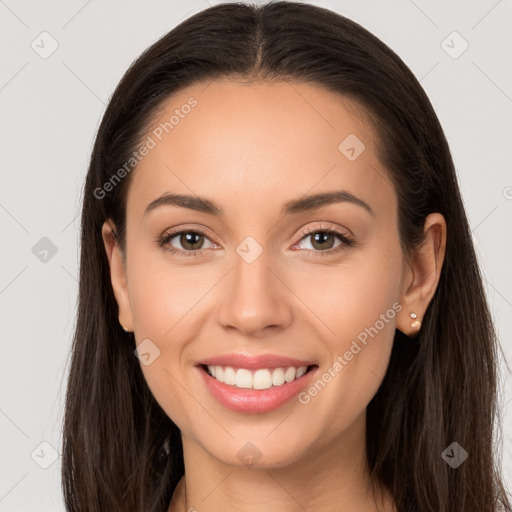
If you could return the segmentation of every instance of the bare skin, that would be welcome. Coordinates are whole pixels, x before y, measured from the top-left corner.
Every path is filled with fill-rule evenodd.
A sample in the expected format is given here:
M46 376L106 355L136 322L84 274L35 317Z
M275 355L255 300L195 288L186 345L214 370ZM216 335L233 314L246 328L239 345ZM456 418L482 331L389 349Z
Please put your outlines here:
M402 252L398 232L396 192L376 154L375 135L361 113L347 99L310 84L279 82L246 84L224 80L189 87L168 99L148 133L193 96L198 104L137 165L127 197L126 261L112 235L113 221L105 222L102 233L111 268L111 277L122 326L134 332L137 344L148 338L161 352L151 365L140 365L154 397L181 431L184 450L185 474L169 506L169 512L194 509L200 512L263 511L271 504L281 511L391 512L397 509L384 489L376 489L377 504L371 492L365 449L366 408L387 370L395 328L413 337L419 330L409 315L414 312L420 322L438 284L445 251L446 225L441 214L432 214L425 219L425 242L409 258ZM339 356L347 352L358 335L389 311L386 322L359 352L306 404L295 399L270 412L258 414L237 413L221 405L208 391L194 366L204 358L234 352L253 354L269 353L317 362L317 376L325 374ZM281 215L282 204L303 196L343 189L366 203L372 211L346 200L311 210ZM221 216L172 205L160 206L143 215L147 205L165 193L184 194L209 198L225 210ZM351 133L366 145L364 151L352 161L337 147ZM235 250L248 237L253 237L263 252L249 264ZM161 248L156 241L172 229L204 233L187 247L179 234ZM237 454L249 442L258 447L259 459L249 468ZM331 228L354 240L350 246L333 234L322 247L313 235ZM196 249L201 252L189 257L168 252L169 245L182 253Z

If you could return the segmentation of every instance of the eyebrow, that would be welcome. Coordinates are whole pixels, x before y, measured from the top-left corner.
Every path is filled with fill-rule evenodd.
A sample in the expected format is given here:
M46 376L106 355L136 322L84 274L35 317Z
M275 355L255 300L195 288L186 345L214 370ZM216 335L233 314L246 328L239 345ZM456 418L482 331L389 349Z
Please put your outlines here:
M373 216L376 214L367 203L345 190L336 190L338 191L327 192L310 195L305 195L293 200L284 203L281 210L282 215L294 214L309 211L313 211L332 204L348 202L360 206ZM144 216L159 207L164 206L175 206L215 215L220 216L224 214L223 209L218 205L209 199L204 197L167 193L153 201L147 206L144 212Z

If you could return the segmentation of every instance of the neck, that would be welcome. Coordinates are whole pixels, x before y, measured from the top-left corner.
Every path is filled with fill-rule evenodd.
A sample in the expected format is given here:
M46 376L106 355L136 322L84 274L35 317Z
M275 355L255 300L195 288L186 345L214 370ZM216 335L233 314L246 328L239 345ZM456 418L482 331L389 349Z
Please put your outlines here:
M267 509L270 502L284 512L296 512L300 510L320 510L328 512L377 512L395 512L391 496L380 487L372 493L366 460L365 429L365 415L361 415L341 436L326 444L319 440L317 446L311 447L306 456L285 466L256 468L240 468L225 464L214 458L194 441L183 437L185 475L177 486L168 512L198 511L205 512L219 510L226 512L238 511L257 512Z

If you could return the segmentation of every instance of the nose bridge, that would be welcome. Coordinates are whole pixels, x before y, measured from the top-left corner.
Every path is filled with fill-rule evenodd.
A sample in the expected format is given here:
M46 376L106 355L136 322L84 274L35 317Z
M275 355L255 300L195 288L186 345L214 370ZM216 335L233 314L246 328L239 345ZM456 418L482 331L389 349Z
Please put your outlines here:
M284 293L284 287L276 277L271 269L272 264L270 253L255 238L248 236L236 247L233 259L233 268L229 275L218 319L225 327L229 326L234 327L247 334L256 332L269 326L284 326L292 317Z

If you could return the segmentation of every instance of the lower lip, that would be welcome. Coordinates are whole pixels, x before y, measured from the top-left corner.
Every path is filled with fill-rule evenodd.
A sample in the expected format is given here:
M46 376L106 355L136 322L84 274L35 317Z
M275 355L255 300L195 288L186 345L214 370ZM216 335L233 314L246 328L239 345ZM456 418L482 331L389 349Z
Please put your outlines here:
M307 386L318 367L313 368L301 377L291 382L278 386L273 386L267 389L261 390L257 390L245 388L240 388L222 383L211 376L200 366L196 366L210 392L222 405L231 410L241 413L263 413L271 411L280 407L289 401L297 395Z

